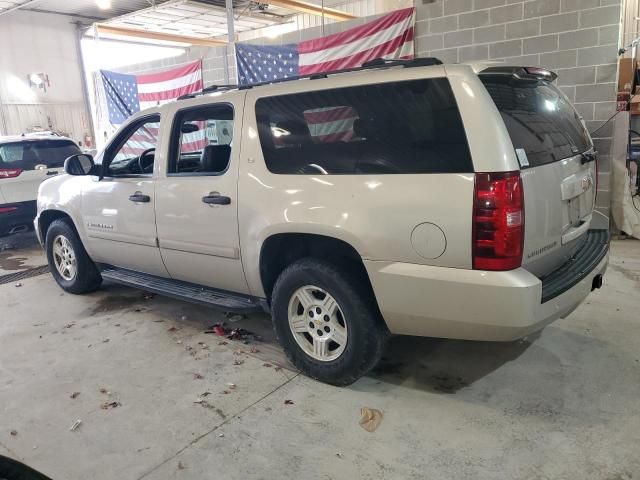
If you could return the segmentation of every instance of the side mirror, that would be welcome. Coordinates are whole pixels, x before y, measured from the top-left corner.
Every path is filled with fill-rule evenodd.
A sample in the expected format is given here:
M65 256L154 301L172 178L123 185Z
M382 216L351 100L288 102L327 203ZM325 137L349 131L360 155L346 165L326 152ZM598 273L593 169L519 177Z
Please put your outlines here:
M95 164L92 156L87 154L76 154L67 158L64 163L64 169L67 174L79 176L92 174L94 169Z

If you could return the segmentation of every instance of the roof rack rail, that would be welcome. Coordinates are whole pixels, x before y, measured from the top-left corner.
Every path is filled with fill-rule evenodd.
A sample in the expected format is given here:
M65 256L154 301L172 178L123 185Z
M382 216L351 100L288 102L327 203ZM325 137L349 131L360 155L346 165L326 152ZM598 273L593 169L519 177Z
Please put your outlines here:
M213 84L203 88L200 92L195 92L182 95L176 98L180 100L191 98L209 93L220 90L224 90L237 89L238 85L233 84L229 84L217 85Z
M359 67L350 68L331 71L278 79L262 82L238 86L239 90L248 89L258 86L281 83L303 79L308 79L312 80L326 78L330 75L355 72L382 68L386 68L400 66L404 68L421 67L428 66L441 65L443 62L434 57L423 57L425 58L403 59L387 59L379 58L364 63Z

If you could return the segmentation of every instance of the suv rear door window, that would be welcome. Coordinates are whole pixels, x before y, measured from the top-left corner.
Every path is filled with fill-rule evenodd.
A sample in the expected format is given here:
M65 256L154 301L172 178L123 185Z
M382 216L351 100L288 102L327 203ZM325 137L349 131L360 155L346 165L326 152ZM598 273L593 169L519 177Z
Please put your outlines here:
M501 114L515 149L524 149L530 168L554 162L583 153L592 147L590 139L578 114L563 94L554 85L547 82L515 81L510 78L493 77L480 75L481 79Z
M256 113L260 140L267 167L271 172L281 174L400 174L425 173L460 173L473 171L471 159L462 121L448 79L438 78L359 86L261 98L256 103Z
M36 165L45 165L49 168L61 167L66 159L70 156L81 152L78 146L70 140L38 140L34 141L13 142L0 145L0 165L4 165L7 168L19 168L23 170L30 170L34 169Z

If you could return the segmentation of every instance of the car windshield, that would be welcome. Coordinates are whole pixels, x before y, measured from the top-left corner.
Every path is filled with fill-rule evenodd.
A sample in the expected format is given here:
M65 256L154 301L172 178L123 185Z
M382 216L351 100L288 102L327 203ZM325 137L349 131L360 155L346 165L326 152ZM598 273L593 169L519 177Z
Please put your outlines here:
M591 148L591 142L581 119L563 93L555 86L546 82L514 82L508 79L485 76L480 75L481 79L501 114L516 151L523 151L526 156L529 166L533 167L558 161L585 152Z
M70 156L81 152L78 146L70 140L61 139L61 140L44 139L42 140L32 140L22 141L0 144L0 167L29 169L39 164L43 164L49 167L59 167L63 166L65 160Z

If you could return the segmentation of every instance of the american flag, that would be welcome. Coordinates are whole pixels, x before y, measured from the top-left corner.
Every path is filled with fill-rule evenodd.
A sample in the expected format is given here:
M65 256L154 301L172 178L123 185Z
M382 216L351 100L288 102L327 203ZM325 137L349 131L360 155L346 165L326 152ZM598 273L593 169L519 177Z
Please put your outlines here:
M127 74L104 70L100 70L100 74L104 88L107 109L110 123L117 125L121 124L131 115L141 110L173 100L182 95L201 91L203 87L202 72L202 62L199 60L180 67L165 71L137 75ZM138 155L144 150L153 146L157 143L157 125L153 124L139 130L125 145L120 153L127 155L134 154ZM181 140L182 146L181 151L200 151L207 142L204 124L200 124L201 130L183 135Z
M326 107L315 109L305 111L303 114L309 128L312 139L318 143L331 143L343 141L346 142L350 141L354 134L353 129L354 121L358 118L357 114L352 107L346 106L338 106L336 107Z
M391 59L412 58L414 51L413 43L415 14L414 7L398 10L360 26L349 29L343 32L312 40L278 46L262 46L246 44L236 44L236 57L239 75L239 83L244 85L350 68L361 66L364 62L380 58Z

